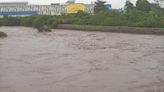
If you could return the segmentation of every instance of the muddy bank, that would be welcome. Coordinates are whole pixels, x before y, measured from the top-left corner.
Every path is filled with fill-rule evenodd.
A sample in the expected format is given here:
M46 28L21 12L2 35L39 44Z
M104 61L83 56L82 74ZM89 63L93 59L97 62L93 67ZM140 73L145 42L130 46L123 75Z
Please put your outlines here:
M108 32L123 33L139 34L147 34L160 35L164 35L164 28L147 28L131 27L116 27L112 26L114 27L110 26L98 26L84 25L80 25L64 24L60 24L56 27L59 29L68 29L75 30L90 31L97 31Z
M36 29L23 27L1 27L0 30L7 33L8 37L4 39L0 39L0 92L162 92L164 87L164 36L154 35L144 35L124 34L120 33L100 32L92 32L68 30L60 29L61 30L56 29L49 33L38 33Z

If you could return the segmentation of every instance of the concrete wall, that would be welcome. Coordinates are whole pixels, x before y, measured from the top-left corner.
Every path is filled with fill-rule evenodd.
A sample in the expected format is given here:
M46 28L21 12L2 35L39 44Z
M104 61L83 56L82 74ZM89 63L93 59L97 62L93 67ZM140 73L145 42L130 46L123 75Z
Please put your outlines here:
M56 27L59 29L67 29L76 30L89 31L93 31L108 32L123 33L139 34L151 34L160 35L164 35L164 28L147 28L131 27L123 27L119 26L121 27L117 26L118 27L110 26L100 26L84 25L80 25L64 24L60 24Z

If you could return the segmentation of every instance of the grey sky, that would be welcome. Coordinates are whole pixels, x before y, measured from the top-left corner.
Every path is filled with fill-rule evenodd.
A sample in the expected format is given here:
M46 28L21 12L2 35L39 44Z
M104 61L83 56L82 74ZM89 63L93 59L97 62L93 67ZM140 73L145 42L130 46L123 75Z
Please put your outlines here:
M5 1L12 1L10 2L17 1L29 1L29 3L34 4L44 4L57 3L64 3L68 0L0 0L0 1L4 2ZM102 1L106 1L111 4L112 4L112 8L120 8L124 7L125 1L127 0L104 0ZM81 3L90 3L92 1L97 1L95 0L76 0L76 2ZM135 5L136 0L131 0ZM149 0L151 2L154 0Z

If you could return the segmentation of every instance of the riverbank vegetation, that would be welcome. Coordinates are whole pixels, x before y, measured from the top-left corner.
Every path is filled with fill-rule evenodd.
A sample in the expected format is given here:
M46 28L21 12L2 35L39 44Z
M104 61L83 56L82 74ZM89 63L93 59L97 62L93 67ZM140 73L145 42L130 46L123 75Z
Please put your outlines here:
M76 14L64 14L60 16L39 15L35 15L24 17L9 17L5 16L5 17L0 19L0 26L22 26L37 27L35 28L40 27L44 25L48 25L51 28L57 28L55 27L59 24L69 24L86 25L90 25L109 26L120 26L139 27L151 27L164 28L164 8L162 8L157 4L153 4L149 2L146 0L138 0L136 3L136 5L134 5L129 1L127 1L124 8L126 8L125 9L121 11L119 10L109 10L105 4L105 2L98 0L95 4L95 14L91 15L84 12L80 11Z

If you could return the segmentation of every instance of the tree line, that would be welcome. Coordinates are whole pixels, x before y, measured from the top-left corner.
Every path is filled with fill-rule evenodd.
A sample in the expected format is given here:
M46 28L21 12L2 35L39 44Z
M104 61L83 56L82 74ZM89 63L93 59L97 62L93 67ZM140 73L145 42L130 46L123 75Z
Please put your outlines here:
M164 26L164 8L162 8L156 3L151 3L147 0L137 0L136 5L132 5L134 4L129 1L131 0L127 0L125 4L124 10L120 11L116 10L109 10L107 6L106 7L106 2L99 0L97 0L95 3L95 9L94 7L95 14L91 15L92 14L88 14L82 11L77 12L79 13L73 14L64 14L59 16L41 15L35 15L24 17L13 17L5 16L2 18L0 18L0 26L23 26L36 27L40 27L44 25L48 25L51 28L57 28L55 27L59 24L68 24L87 25L91 25L110 26L120 26L139 27L156 27L163 28Z

